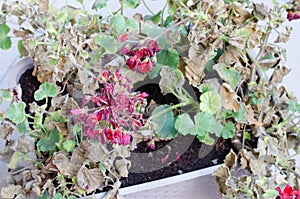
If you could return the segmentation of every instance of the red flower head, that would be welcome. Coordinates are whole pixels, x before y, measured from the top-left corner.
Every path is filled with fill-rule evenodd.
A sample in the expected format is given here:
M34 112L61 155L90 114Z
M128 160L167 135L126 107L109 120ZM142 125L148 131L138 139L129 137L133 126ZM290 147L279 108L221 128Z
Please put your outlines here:
M300 191L292 188L290 185L286 185L286 186L283 190L283 192L278 186L276 189L279 193L279 195L280 199L300 199Z

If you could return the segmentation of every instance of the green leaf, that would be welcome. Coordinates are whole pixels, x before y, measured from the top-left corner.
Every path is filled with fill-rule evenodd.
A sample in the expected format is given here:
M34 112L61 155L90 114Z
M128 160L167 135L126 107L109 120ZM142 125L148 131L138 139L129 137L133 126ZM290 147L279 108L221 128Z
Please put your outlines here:
M152 21L155 25L156 24L160 22L161 18L161 11L158 12L158 13L152 16L146 15L144 18L145 21L148 20Z
M43 193L43 195L38 197L38 199L48 199L47 195L47 191L45 190Z
M241 122L242 123L247 122L247 112L245 108L243 107L245 106L240 106L239 110L237 111L239 112L235 112L233 113L234 117L234 118L237 122Z
M18 103L14 103L10 105L7 111L7 118L11 120L13 122L17 124L21 123L26 119L25 110L26 104L24 102L20 102Z
M164 138L173 138L177 136L177 131L175 130L174 123L175 121L174 116L172 110L166 110L171 106L167 105L160 105L153 110L151 118L152 117L153 117L152 121L157 125L155 132L159 137Z
M18 161L22 159L24 155L23 153L19 151L15 151L12 155L8 164L7 165L9 169L15 169L17 166Z
M213 91L208 91L204 93L200 96L200 110L207 112L211 114L215 114L221 107L222 105L222 101L221 97L217 92Z
M173 20L173 18L170 14L163 23L163 27L168 27Z
M180 133L184 135L190 134L195 131L191 131L192 127L193 129L194 124L193 120L190 118L189 114L185 113L180 115L176 118L175 125L175 129Z
M1 23L3 24L0 24L0 48L4 50L6 50L10 48L12 44L11 39L8 35L8 34L10 31L9 25L8 27L5 23Z
M19 133L25 133L27 130L26 126L26 122L24 120L23 122L18 124L17 127Z
M113 53L117 52L118 44L116 40L116 39L111 36L101 35L97 35L94 40L96 44L100 45L107 53Z
M50 114L55 122L59 122L64 123L66 122L66 119L63 115L62 117L61 110L56 110L58 111L51 112Z
M55 84L48 82L44 82L46 83L41 84L39 88L34 94L34 99L37 101L39 101L45 98L50 97L55 97L57 95L58 91L56 86L55 85Z
M238 84L239 84L240 80L240 75L238 71L236 69L232 68L227 68L225 64L217 64L215 65L214 65L213 69L216 70L222 79L229 83L232 88L235 89Z
M139 6L140 2L140 0L125 0L124 5L125 7L130 8L135 8Z
M63 143L63 149L67 151L68 152L72 152L74 147L76 146L76 143L72 140L65 140Z
M59 143L62 137L62 136L57 129L53 129L50 133L49 137L46 137L41 139L37 142L37 146L38 150L43 151L41 152L51 151L51 152L55 150L56 148L56 143Z
M290 100L288 103L289 107L288 107L290 111L295 112L296 112L300 113L300 104L293 100Z
M107 170L102 162L100 162L99 165L98 165L100 170L104 173L107 171L105 170Z
M202 142L203 142L208 145L212 145L216 142L215 141L210 135L209 137L209 134L204 135L206 136L197 136L197 137L201 143Z
M11 91L5 90L0 90L0 99L3 100L7 101L11 101L13 97L13 93Z
M279 196L279 194L277 190L269 189L267 190L266 191L263 195L263 198L274 198L278 196Z
M110 20L110 24L112 28L112 30L118 33L118 34L122 34L126 32L127 26L126 21L124 17L125 16L119 15L114 15Z
M53 197L52 199L64 199L63 195L60 193L56 193Z
M82 4L83 4L83 0L77 0L77 2L81 3Z
M96 10L101 9L107 6L107 1L109 0L95 0L95 1L92 6L93 7L91 8Z
M161 65L156 65L156 66L152 68L152 71L147 73L147 74L151 80L152 79L153 79L157 77L161 70L163 66Z
M23 44L23 40L19 40L17 45L18 49L18 51L22 57L24 51Z
M197 126L198 131L197 135L202 136L206 135L209 132L213 133L220 137L223 127L212 115L206 112L199 112L194 116L195 123Z
M139 31L139 25L137 21L131 18L128 18L126 21L126 25L128 29L132 31L137 32Z
M66 199L78 199L74 196L71 196Z
M251 140L252 138L251 139L251 134L248 132L244 132L244 138L247 140Z
M228 122L223 129L221 133L221 137L225 139L232 138L235 134L236 130L235 126L233 122Z
M161 50L157 55L157 64L163 65L164 66L168 66L174 69L178 68L179 58L177 51L171 48L167 49L169 50Z

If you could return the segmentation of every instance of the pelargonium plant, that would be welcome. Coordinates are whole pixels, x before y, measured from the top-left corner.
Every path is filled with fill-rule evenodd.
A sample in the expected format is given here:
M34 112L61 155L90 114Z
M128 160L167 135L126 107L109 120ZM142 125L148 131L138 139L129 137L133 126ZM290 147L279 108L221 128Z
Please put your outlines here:
M0 90L0 101L6 109L1 112L1 127L0 138L5 141L5 147L1 154L11 172L7 185L0 191L3 198L49 197L67 199L86 196L107 190L106 198L116 198L123 178L128 177L131 167L130 154L141 142L153 151L160 142L167 142L182 136L194 136L200 143L221 149L227 139L233 147L218 170L213 173L218 183L220 195L225 198L299 198L300 171L294 160L299 152L299 121L300 105L294 96L281 85L282 79L290 71L285 66L285 50L281 44L286 43L292 30L283 21L298 19L298 5L296 0L283 6L275 0L271 9L264 5L246 0L224 0L162 1L166 5L158 12L150 11L151 15L136 14L132 17L126 17L123 12L129 8L134 9L142 4L149 9L146 0L121 0L118 8L111 12L107 5L107 0L97 0L91 5L93 12L86 10L84 0L78 0L81 9L66 5L62 10L49 5L48 1L31 1L25 4L20 1L6 0L0 2L0 48L4 50L11 48L12 42L16 42L21 56L31 58L33 62L32 74L40 85L30 91L33 100L26 103L20 91L27 89L21 86ZM135 87L139 82L146 83L150 79L159 79L158 85L162 94L174 96L178 101L161 104L149 99L151 93L139 92ZM169 152L159 159L162 166L168 163L171 155L175 156L173 163L182 161L181 154L168 146ZM21 138L12 136L14 131L22 133ZM110 11L107 17L101 12L106 9ZM275 39L269 35L276 33Z

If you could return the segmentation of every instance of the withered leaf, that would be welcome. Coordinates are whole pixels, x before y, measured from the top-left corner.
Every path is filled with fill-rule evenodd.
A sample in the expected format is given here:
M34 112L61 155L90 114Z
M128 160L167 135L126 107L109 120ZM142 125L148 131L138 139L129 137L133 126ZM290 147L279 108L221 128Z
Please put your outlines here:
M265 59L261 60L258 62L261 67L272 68L276 67L279 63L281 59L279 58L271 58L269 59Z
M121 177L128 177L129 170L131 166L131 162L130 161L123 158L124 159L116 160L115 165L117 170Z
M236 161L237 156L236 155L233 151L232 149L229 154L227 154L225 159L224 162L227 167L231 168L234 164Z
M13 130L14 130L12 125L9 123L2 123L0 127L0 139L2 139L6 140L8 136L12 134Z
M230 110L232 110L236 112L239 110L240 106L237 95L234 91L230 86L229 84L225 83L224 82L220 89L220 93L222 100L222 105L225 109Z
M16 198L14 197L22 193L22 187L19 185L9 185L1 189L1 197L7 199L11 199Z
M227 188L226 183L227 180L229 176L229 171L228 167L222 166L221 166L215 171L214 171L212 175L216 177L216 180L219 188L219 192L222 193L226 193Z
M48 9L49 1L50 0L39 0L39 4L37 5L39 5L38 10L39 13L43 13L44 12Z
M109 153L109 151L100 143L96 140L84 140L82 144L82 149L84 150L85 156L86 157L90 159L91 161L96 162L100 162L104 161Z
M275 83L273 84L281 83L284 77L289 73L291 69L289 69L284 66L280 67L277 71L276 69L271 76L270 81L270 83Z
M253 125L257 126L256 127L264 125L261 123L263 122L257 121L256 117L255 119L255 115L254 111L251 106L252 105L247 105L246 108L248 115L247 114L247 119L249 123L249 124Z
M275 41L275 43L285 43L289 41L290 36L292 29L293 28L288 26L285 30L287 31L284 33L279 34Z
M83 165L80 169L77 174L77 185L88 193L88 194L94 191L95 190L103 187L104 183L105 180L101 170L97 168L92 169L88 169Z

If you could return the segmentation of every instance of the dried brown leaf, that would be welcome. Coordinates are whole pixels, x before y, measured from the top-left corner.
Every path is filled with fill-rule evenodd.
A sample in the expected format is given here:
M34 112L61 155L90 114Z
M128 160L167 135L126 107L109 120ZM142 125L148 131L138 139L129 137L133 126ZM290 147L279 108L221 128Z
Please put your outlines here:
M49 0L39 0L39 4L37 5L39 5L38 10L39 13L42 13L48 10L49 2Z
M286 29L285 33L283 33L279 34L275 41L275 43L285 43L289 41L290 36L292 29L292 27L288 27L290 26L286 27L285 26L285 31Z
M276 69L271 76L270 81L270 83L277 84L277 83L281 83L284 77L289 73L291 69L289 69L284 66L280 67L277 71Z
M82 144L82 149L84 150L85 156L86 157L90 159L91 161L96 162L100 162L104 161L107 157L109 153L109 152L105 147L105 146L100 143L96 140L84 140Z
M116 160L115 165L116 169L121 177L128 177L129 170L131 166L131 162L130 161L123 158L124 159Z
M225 83L223 83L222 87L220 89L220 94L222 98L222 105L225 109L230 110L232 110L236 112L239 110L240 106L237 95L234 91L230 86L229 84Z
M12 133L14 129L12 125L9 123L2 123L0 127L0 139L2 139L6 140L8 136L10 136Z
M276 67L279 63L281 59L279 58L269 58L271 59L267 59L261 60L258 62L261 67L272 68Z
M236 161L237 156L236 155L233 151L232 149L229 154L227 154L225 159L224 162L227 167L230 168L233 166Z
M228 188L226 185L226 182L228 178L230 175L229 176L229 171L228 167L222 166L221 166L215 171L214 171L212 175L216 177L216 180L219 188L219 192L222 193L226 193L226 192Z
M255 114L253 108L252 109L251 105L247 105L246 108L248 115L247 114L247 119L249 123L249 124L254 125L256 126L254 127L258 127L263 125L262 122L256 120L258 119L255 118Z
M80 169L77 174L77 184L81 189L86 190L86 191L88 194L92 192L97 189L103 188L105 180L103 175L100 169L96 168L92 169L88 169L83 165Z
M16 197L18 195L22 193L22 187L19 185L9 185L7 186L2 188L1 191L1 197L7 199L12 199Z

